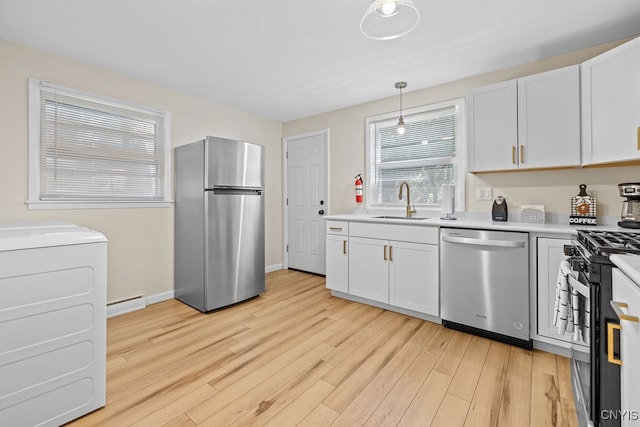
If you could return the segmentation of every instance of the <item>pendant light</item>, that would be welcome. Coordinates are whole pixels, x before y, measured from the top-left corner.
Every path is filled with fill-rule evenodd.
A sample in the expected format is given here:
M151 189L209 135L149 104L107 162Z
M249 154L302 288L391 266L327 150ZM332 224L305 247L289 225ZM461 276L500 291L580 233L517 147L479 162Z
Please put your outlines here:
M360 23L361 32L367 37L376 40L388 40L397 38L406 35L416 27L420 18L420 14L413 1L414 0L374 0L367 9Z
M406 88L407 84L406 82L399 82L395 83L395 88L400 90L400 115L396 129L398 135L404 135L406 130L406 127L403 119L402 110L402 89Z

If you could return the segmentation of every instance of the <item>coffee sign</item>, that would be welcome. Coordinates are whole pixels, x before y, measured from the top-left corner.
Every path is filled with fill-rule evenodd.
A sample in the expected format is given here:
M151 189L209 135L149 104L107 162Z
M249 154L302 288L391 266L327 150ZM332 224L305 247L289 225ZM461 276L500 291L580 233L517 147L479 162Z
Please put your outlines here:
M596 225L597 221L596 216L596 209L597 203L595 197L589 195L586 191L587 186L584 184L580 184L579 188L580 190L579 194L571 198L571 212L569 220L569 223L573 225Z

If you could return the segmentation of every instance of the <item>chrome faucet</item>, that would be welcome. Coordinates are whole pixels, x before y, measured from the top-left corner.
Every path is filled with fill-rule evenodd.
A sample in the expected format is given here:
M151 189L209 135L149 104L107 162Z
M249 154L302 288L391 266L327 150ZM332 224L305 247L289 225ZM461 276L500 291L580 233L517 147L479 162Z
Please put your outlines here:
M407 197L406 214L406 218L410 218L413 213L417 213L415 207L411 206L410 197L410 190L409 185L406 181L402 181L400 185L399 194L399 199L402 200L403 194L403 186L406 186Z

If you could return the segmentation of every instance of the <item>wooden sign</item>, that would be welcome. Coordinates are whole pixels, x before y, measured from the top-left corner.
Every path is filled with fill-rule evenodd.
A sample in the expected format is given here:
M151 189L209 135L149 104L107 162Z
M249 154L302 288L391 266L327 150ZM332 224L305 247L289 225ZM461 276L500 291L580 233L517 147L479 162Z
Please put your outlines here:
M596 216L596 209L597 205L596 198L587 194L586 189L587 187L584 183L579 185L580 190L579 194L571 198L571 212L569 220L569 223L573 225L596 225L597 221Z

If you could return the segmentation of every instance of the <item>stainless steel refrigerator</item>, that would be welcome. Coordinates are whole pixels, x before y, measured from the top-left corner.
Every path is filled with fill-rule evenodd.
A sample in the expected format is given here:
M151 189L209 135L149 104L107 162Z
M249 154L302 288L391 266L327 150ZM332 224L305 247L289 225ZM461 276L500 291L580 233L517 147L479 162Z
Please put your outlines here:
M174 264L174 280L175 298L203 312L209 311L257 296L265 290L264 147L246 142L213 137L175 148L174 156L175 172Z

